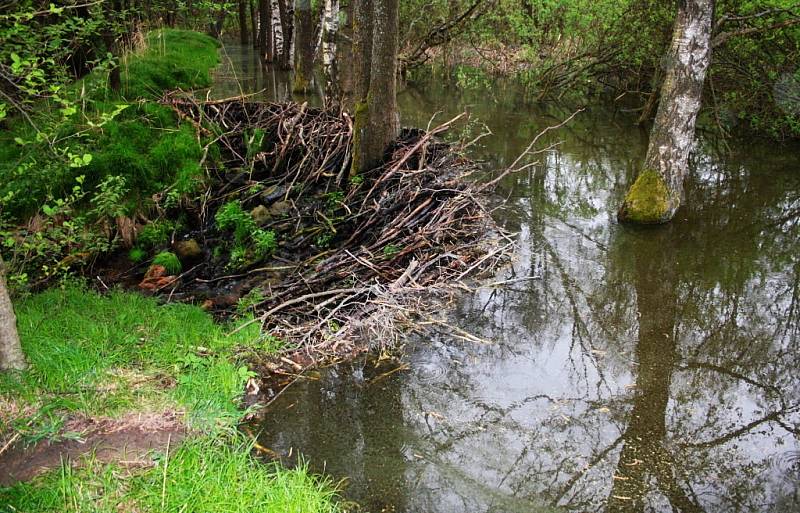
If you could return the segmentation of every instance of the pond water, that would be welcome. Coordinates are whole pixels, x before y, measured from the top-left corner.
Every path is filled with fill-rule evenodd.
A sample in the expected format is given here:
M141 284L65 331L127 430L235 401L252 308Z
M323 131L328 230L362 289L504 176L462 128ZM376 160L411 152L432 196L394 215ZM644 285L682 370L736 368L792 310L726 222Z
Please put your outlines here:
M492 280L511 280L507 286L480 289L461 298L448 314L451 323L488 341L470 342L448 330L408 342L401 360L357 361L322 370L314 379L299 380L274 401L261 424L261 443L287 457L302 454L314 469L343 482L344 496L370 512L480 512L585 511L781 512L800 511L800 154L795 148L744 140L731 141L731 152L721 152L712 138L701 136L686 192L686 201L672 224L646 229L618 225L614 214L646 151L647 133L633 126L634 117L593 105L566 127L546 137L541 146L561 144L538 157L539 163L501 183L504 207L496 212L497 221L513 234L519 248L511 264ZM514 83L444 85L433 82L408 86L398 97L404 124L425 126L437 110L441 121L466 109L493 131L473 153L497 170L511 163L539 130L566 117L572 110L532 106ZM260 71L248 49L228 45L229 62L219 72L212 94L219 97L267 88L266 97L286 98L286 76Z

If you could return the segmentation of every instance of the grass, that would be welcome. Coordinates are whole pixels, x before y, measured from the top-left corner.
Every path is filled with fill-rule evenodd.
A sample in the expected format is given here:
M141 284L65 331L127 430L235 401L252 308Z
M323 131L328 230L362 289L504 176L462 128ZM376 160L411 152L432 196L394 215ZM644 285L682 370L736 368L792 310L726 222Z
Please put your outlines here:
M186 410L195 428L213 429L220 423L231 424L241 416L235 401L248 377L247 368L236 363L233 352L259 345L260 334L257 326L248 327L231 336L227 334L232 328L217 323L205 312L196 306L181 304L159 305L155 300L138 294L115 291L103 296L78 285L70 285L63 288L54 288L22 300L16 305L19 333L31 368L21 376L0 376L0 394L33 404L46 398L50 411L79 412L88 415L112 415L145 404L157 406L172 403ZM165 392L154 384L165 381L177 384Z
M165 90L207 87L211 85L210 69L217 65L219 61L217 54L219 43L214 39L206 35L191 31L171 29L163 29L149 33L146 37L147 50L141 55L124 59L122 65L122 96L128 99L147 98L158 98Z
M201 88L210 86L210 70L218 63L217 42L211 37L191 31L164 29L147 34L145 49L124 56L122 67L122 89L118 95L106 87L106 74L94 73L66 89L61 95L77 106L77 111L65 117L60 111L58 103L45 101L39 104L31 117L36 126L56 145L37 140L36 131L24 118L9 119L8 128L0 134L0 209L19 221L35 212L51 196L59 198L68 194L79 175L86 175L86 185L89 191L109 175L124 176L130 191L129 204L131 210L153 192L175 183L177 193L190 192L202 175L199 163L202 150L191 125L179 123L171 108L152 102L168 90ZM53 147L78 155L91 154L91 160L85 166L73 167L63 155L54 153Z
M333 513L338 511L331 482L314 477L304 466L289 470L273 465L262 464L252 457L250 444L239 435L221 439L202 437L187 441L171 453L168 461L163 454L154 454L154 467L132 474L114 465L105 465L90 461L86 466L76 469L65 466L32 482L0 490L0 512L80 512L117 513L121 511L221 513L251 513L255 511L267 513Z
M24 414L12 419L8 412L0 413L8 428L26 426L21 432L31 442L58 436L65 417L76 412L91 416L114 416L133 411L169 408L186 412L186 420L195 434L166 454L151 453L151 467L131 473L117 465L90 460L82 468L61 467L31 481L0 490L0 512L90 511L95 512L137 511L254 512L336 512L332 485L311 475L305 467L288 470L275 465L265 465L252 458L250 442L234 429L243 412L236 405L250 373L235 356L251 349L279 351L273 338L262 338L257 325L229 335L232 327L219 324L200 308L183 304L159 305L154 299L116 290L102 295L74 284L25 298L15 306L22 343L31 367L21 375L0 375L0 402Z

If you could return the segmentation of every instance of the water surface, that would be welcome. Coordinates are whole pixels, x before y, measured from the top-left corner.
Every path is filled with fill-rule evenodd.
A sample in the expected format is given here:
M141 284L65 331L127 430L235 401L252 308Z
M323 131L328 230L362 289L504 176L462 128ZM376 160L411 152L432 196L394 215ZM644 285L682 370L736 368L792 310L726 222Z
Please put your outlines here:
M447 330L408 342L402 361L358 361L323 370L317 379L299 380L271 405L262 425L261 443L286 456L302 453L316 470L345 481L344 495L371 512L480 512L583 511L783 512L800 511L800 250L800 159L798 149L748 140L731 141L732 153L719 152L715 139L701 136L686 189L685 205L671 224L651 229L620 226L614 213L646 152L647 133L633 126L634 117L594 105L567 127L545 138L541 146L561 144L535 158L539 163L501 183L505 208L496 212L497 221L513 234L519 248L512 263L492 280L510 280L504 287L482 288L462 298L447 315L450 323L486 339L487 343L469 342ZM493 131L472 154L499 170L515 159L537 131L566 117L572 109L532 106L514 83L475 83L469 88L430 83L409 86L399 97L404 124L424 126L466 110ZM228 45L232 65L219 73L212 95L235 95L240 86L229 78L234 70L245 93L270 86L264 97L287 98L286 77L261 72L247 50ZM409 369L384 375L405 362Z

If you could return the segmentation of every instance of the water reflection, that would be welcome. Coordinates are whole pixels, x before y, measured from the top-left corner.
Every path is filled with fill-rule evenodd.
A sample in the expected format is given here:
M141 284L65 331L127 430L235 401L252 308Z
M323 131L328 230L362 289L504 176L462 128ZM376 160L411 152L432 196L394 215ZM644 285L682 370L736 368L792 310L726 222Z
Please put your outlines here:
M358 362L325 370L318 378L295 383L271 407L262 425L262 442L285 455L303 452L315 469L346 480L346 495L369 511L426 512L505 511L800 511L800 346L800 178L796 151L743 142L740 156L721 158L709 147L701 147L686 191L687 203L670 226L646 229L617 226L614 212L644 155L646 135L621 115L595 107L545 143L563 142L524 175L507 178L500 192L507 200L497 219L516 236L520 252L499 278L514 281L500 289L484 288L461 300L450 321L493 341L486 345L465 342L444 333L408 343L407 370L383 376L395 363ZM540 128L566 116L570 111L533 109L514 85L500 84L490 90L459 90L428 84L406 89L399 99L405 124L425 125L439 108L443 118L467 108L495 133L475 153L499 168L513 160ZM246 87L257 91L272 79L258 74Z

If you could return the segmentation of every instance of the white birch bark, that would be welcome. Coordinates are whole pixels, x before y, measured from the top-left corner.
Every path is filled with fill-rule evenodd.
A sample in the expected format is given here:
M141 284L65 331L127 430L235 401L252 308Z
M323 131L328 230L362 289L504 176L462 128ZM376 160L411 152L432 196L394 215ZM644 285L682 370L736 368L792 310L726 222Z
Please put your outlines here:
M326 96L333 96L337 94L338 74L336 63L336 49L339 18L339 0L325 0L323 24L321 29L323 67L326 79Z
M283 55L283 48L284 42L283 31L280 16L279 8L277 4L277 0L271 0L272 4L272 26L273 48L273 55L278 56Z
M620 220L650 224L668 222L674 215L682 200L683 183L688 169L688 163L694 140L696 119L700 109L704 82L711 57L711 35L714 6L714 0L681 0L670 49L667 54L667 67L658 108L651 134L643 168L629 192L619 213Z

